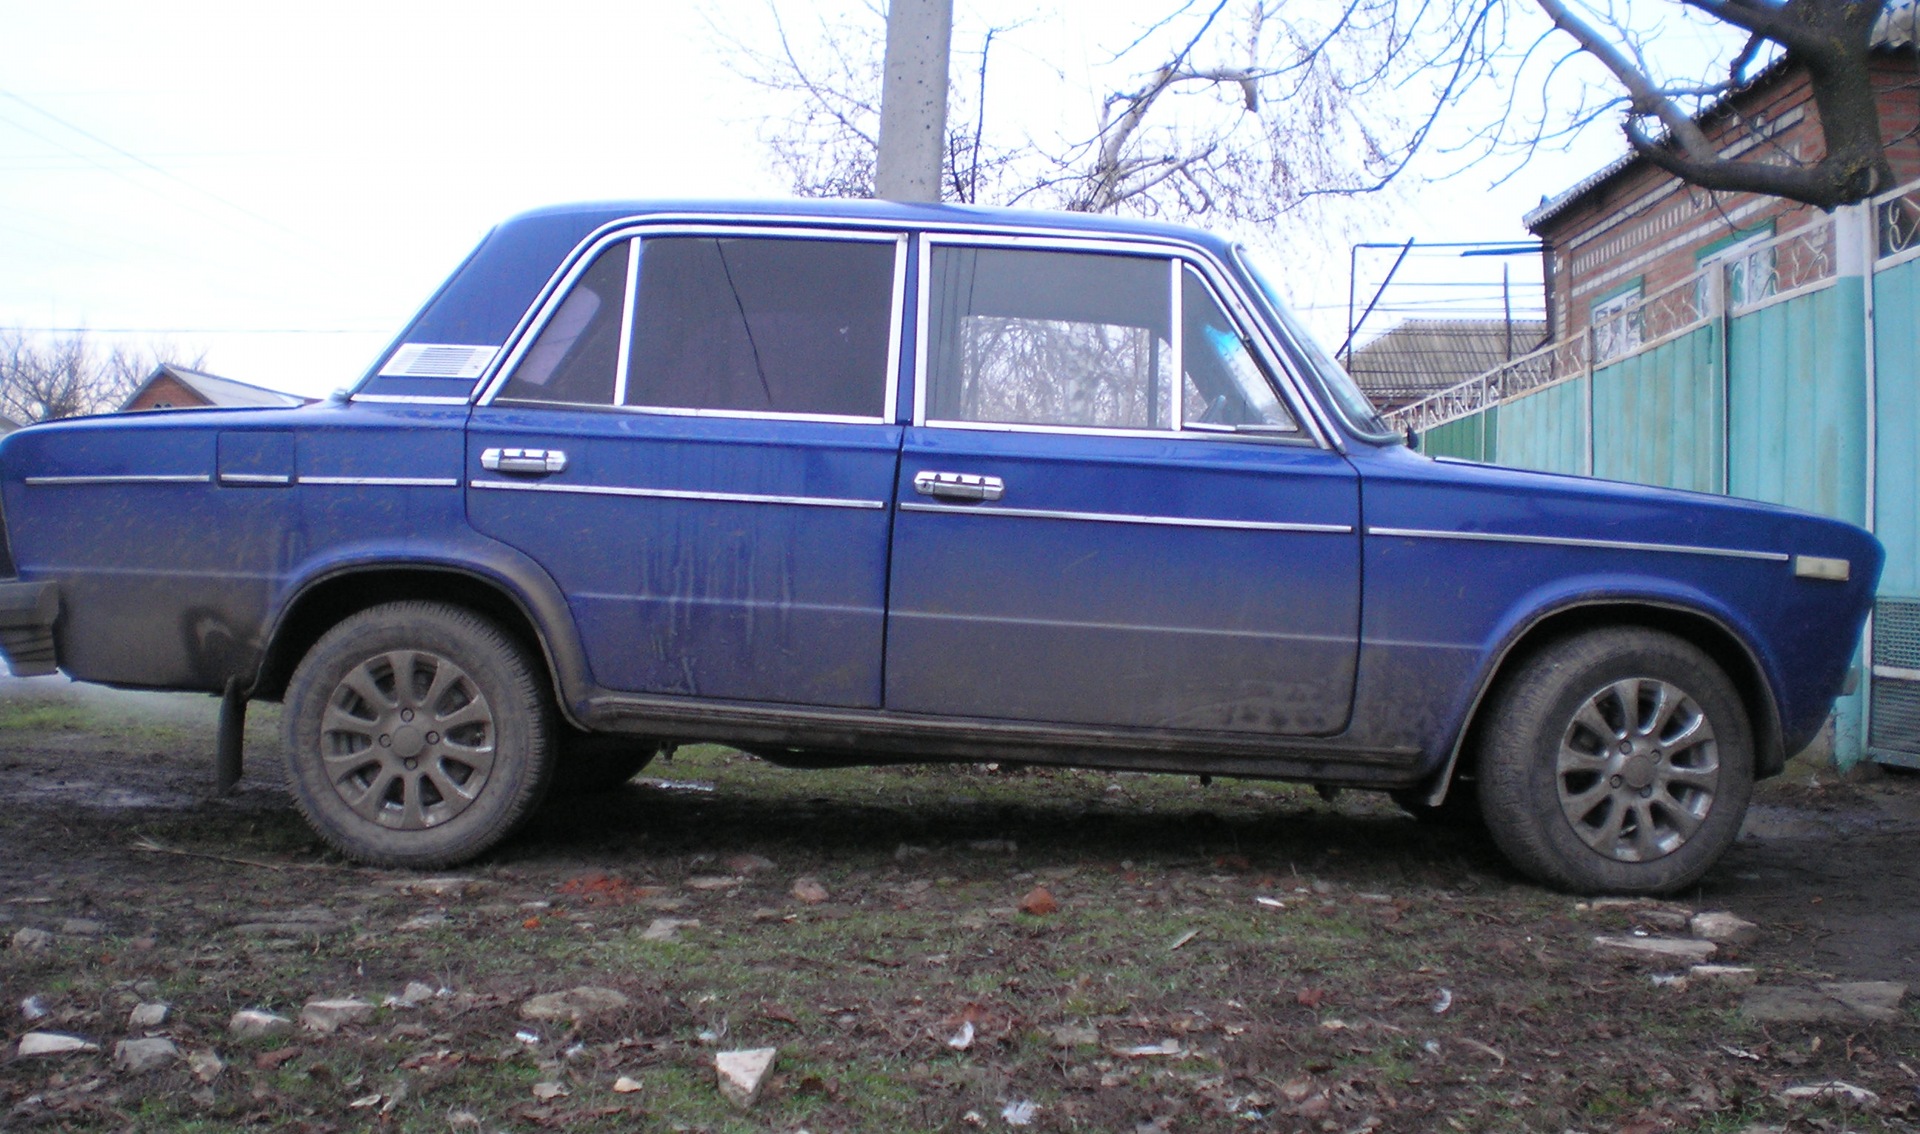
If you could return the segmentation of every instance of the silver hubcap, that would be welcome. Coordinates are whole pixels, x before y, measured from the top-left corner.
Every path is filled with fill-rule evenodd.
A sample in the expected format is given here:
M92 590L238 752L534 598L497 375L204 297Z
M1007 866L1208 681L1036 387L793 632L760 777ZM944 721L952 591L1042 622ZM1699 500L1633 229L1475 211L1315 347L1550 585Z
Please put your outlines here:
M1595 850L1619 862L1645 862L1679 849L1699 828L1713 805L1719 777L1717 746L1712 725L1698 704L1676 685L1649 677L1618 681L1591 695L1569 724L1558 751L1556 775L1560 807L1574 831Z
M351 669L333 691L321 724L321 752L328 778L339 797L360 816L383 827L408 831L441 825L468 808L484 788L495 762L495 722L486 698L472 678L456 664L427 651L397 650L375 655Z

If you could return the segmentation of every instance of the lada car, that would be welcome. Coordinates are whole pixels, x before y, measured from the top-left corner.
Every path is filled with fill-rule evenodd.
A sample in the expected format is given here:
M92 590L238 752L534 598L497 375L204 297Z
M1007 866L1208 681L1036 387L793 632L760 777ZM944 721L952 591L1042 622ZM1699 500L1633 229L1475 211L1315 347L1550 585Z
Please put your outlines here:
M0 586L0 637L15 672L223 696L220 766L232 777L246 702L282 700L291 789L317 833L355 860L421 868L473 858L512 834L556 781L619 783L667 744L713 740L798 767L984 760L1289 780L1388 791L1417 813L1473 807L1520 871L1574 891L1669 892L1698 880L1737 835L1753 784L1814 738L1842 690L1883 557L1873 537L1849 524L1751 502L1426 458L1408 448L1279 301L1290 272L1206 233L1108 217L850 202L589 204L532 211L493 230L353 388L309 408L149 412L38 424L0 444L8 581Z

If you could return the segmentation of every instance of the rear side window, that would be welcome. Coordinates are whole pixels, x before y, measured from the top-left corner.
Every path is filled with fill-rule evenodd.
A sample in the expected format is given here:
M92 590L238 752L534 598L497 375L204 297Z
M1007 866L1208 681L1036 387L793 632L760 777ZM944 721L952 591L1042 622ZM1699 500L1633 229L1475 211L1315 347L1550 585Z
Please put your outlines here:
M719 413L766 413L878 418L885 414L892 338L897 241L668 235L618 242L601 253L551 314L499 394L508 399Z
M1152 257L998 248L938 247L932 254L927 418L937 420L1123 429L1173 429L1177 385L1172 371L1170 260Z

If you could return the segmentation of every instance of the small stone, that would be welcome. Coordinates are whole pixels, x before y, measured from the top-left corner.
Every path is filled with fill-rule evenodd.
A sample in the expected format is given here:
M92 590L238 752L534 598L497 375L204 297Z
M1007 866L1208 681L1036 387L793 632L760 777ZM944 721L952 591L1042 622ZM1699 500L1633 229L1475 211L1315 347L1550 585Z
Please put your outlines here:
M1690 922L1689 929L1694 935L1702 939L1728 945L1749 945L1758 938L1759 927L1754 923L1725 911L1708 911L1694 915Z
M544 1021L564 1020L577 1022L627 1008L631 1003L629 998L616 990L592 986L581 986L569 990L535 996L524 1002L519 1009L520 1017L527 1020Z
M106 925L98 920L79 918L71 918L62 920L61 927L61 933L72 936L94 937L103 935L106 931Z
M171 1039L160 1038L144 1038L119 1041L116 1045L111 1059L115 1067L130 1073L142 1073L179 1060L183 1055Z
M129 1018L129 1028L146 1029L161 1027L166 1021L170 1012L170 1005L159 1002L148 1002L137 1005L131 1012Z
M620 1076L615 1081L612 1088L614 1092L624 1094L640 1092L643 1088L643 1084L638 1080L627 1076Z
M1889 982L1822 983L1818 988L1775 986L1758 986L1752 989L1742 1003L1740 1013L1750 1020L1768 1023L1841 1023L1886 1022L1899 1018L1898 1006L1906 991L1905 986Z
M413 917L399 924L396 929L401 932L418 932L427 931L442 927L449 923L448 915L441 913L430 913Z
M1757 972L1752 966L1737 966L1706 964L1693 966L1688 970L1691 977L1704 983L1713 983L1738 988L1752 987L1757 982Z
M1892 1022L1900 1017L1899 1006L1908 991L1905 984L1883 981L1822 983L1819 990L1851 1009L1861 1018L1875 1022Z
M1052 1043L1057 1048L1071 1048L1088 1045L1096 1045L1099 1041L1098 1028L1089 1025L1062 1024L1052 1029Z
M752 1107L757 1100L777 1054L777 1048L765 1048L720 1052L714 1057L720 1092L736 1106L744 1109Z
M233 1013L228 1026L230 1033L240 1038L256 1038L284 1034L292 1030L292 1021L281 1015L257 1009L247 1009Z
M696 919L655 918L641 935L641 940L659 942L669 942L677 940L679 931L688 928L698 928L701 923Z
M1873 1091L1839 1080L1791 1087L1781 1091L1781 1097L1788 1101L1806 1101L1839 1102L1843 1104L1861 1107L1871 1106L1879 1103L1879 1096Z
M531 1089L535 1098L541 1101L549 1101L566 1096L570 1093L566 1087L558 1082L543 1082L534 1083Z
M1686 911L1656 908L1649 908L1636 911L1636 918L1648 924L1665 930L1680 931L1688 930L1690 925L1690 917Z
M416 895L442 897L462 897L483 885L475 878L458 876L442 876L438 877L404 879L394 883L394 887L399 893Z
M773 861L761 855L750 853L745 853L727 857L722 863L728 871L740 875L746 875L771 870L776 866Z
M828 901L830 896L826 888L816 879L809 877L800 877L794 882L790 892L793 897L804 904L817 905Z
M196 1079L203 1083L210 1083L222 1073L225 1065L223 1060L214 1051L197 1051L186 1057L189 1069Z
M67 1034L35 1031L27 1033L20 1038L17 1051L20 1057L82 1053L99 1051L99 1046L80 1037Z
M435 998L436 994L435 989L423 982L413 981L407 984L400 995L399 1002L406 1006L415 1006L429 1001Z
M364 1021L370 1017L375 1005L357 998L312 999L303 1006L300 1017L301 1025L307 1029L322 1034L336 1033L343 1026Z
M48 949L54 944L55 938L53 934L47 931L30 927L23 927L15 932L11 938L12 948L19 951L40 951Z
M1643 937L1598 936L1594 938L1595 946L1605 950L1651 960L1706 961L1717 953L1719 947L1711 941L1653 936Z
M21 1014L29 1021L34 1021L42 1019L50 1015L50 1011L43 997L35 994L22 1000L20 1004Z
M732 889L744 885L746 878L735 875L730 876L695 876L688 879L686 885L691 889L698 891L716 891Z

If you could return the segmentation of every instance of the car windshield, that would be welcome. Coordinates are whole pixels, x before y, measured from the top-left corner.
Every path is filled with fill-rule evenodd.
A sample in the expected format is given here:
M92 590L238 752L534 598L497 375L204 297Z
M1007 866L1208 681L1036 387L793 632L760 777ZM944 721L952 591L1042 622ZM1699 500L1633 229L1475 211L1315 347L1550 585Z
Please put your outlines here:
M1256 283L1271 312L1284 328L1303 363L1313 370L1348 424L1363 435L1378 441L1404 440L1398 432L1386 423L1361 389L1288 308L1283 298L1249 248L1237 245L1235 250L1243 266Z

